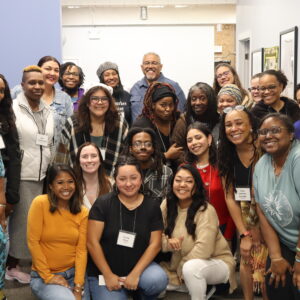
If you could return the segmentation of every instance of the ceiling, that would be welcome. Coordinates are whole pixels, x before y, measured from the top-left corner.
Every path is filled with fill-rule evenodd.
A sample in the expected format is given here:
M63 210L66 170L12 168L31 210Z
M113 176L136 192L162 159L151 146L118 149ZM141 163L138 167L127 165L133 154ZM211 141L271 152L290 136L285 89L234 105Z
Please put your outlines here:
M89 6L97 7L95 6L110 7L114 6L123 7L133 7L148 6L152 7L175 6L179 7L192 6L209 5L213 5L236 4L237 0L60 0L63 7L75 8L82 7L91 7Z

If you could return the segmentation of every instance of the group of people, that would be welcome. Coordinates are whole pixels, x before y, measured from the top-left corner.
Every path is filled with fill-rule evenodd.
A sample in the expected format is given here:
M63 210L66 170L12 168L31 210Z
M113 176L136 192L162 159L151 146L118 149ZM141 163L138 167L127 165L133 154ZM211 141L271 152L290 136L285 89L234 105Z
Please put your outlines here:
M225 62L216 66L213 86L199 81L189 89L186 100L179 84L163 76L160 58L156 53L146 53L143 58L141 67L145 77L136 83L129 93L122 87L118 66L111 62L102 63L97 70L100 83L87 90L83 90L84 75L82 69L73 63L60 64L54 57L45 56L35 65L24 68L20 86L14 87L11 92L4 76L0 75L0 299L4 299L4 278L30 284L34 294L42 300L125 299L130 295L135 299L155 299L163 296L164 290L188 292L193 300L207 299L214 293L233 292L237 286L235 275L236 261L234 254L240 252L240 278L245 300L252 300L255 293L261 293L264 299L300 299L300 243L299 238L300 210L297 205L300 198L300 186L296 178L300 170L300 147L295 130L300 119L300 109L296 101L281 95L287 84L287 79L281 71L268 70L252 78L249 91L243 89L236 70ZM23 259L32 259L32 274L23 273L18 262ZM9 252L6 258L7 235L9 235ZM55 86L58 81L62 89Z

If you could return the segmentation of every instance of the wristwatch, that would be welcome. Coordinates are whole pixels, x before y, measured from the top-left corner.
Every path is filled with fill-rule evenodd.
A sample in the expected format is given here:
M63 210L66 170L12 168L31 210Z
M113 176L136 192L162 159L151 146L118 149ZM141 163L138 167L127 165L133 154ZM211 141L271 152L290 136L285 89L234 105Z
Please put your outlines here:
M244 238L244 237L252 235L250 233L250 231L247 231L245 232L240 235L240 239Z

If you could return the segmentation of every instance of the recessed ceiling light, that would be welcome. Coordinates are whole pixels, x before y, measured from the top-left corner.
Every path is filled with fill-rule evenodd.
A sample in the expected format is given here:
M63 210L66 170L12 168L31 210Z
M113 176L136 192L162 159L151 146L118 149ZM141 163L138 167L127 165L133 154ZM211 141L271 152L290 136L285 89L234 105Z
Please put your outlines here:
M72 9L77 9L81 7L77 5L70 5L68 6L67 7L67 8Z
M146 7L150 8L164 8L164 6L162 5L150 5Z
M175 8L185 8L189 6L186 5L175 5Z

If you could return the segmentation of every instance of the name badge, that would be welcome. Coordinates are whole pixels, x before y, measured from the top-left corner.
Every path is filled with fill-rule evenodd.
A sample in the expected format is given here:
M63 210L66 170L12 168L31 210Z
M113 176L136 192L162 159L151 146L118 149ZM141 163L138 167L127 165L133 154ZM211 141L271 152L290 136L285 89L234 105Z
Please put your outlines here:
M118 235L117 244L118 245L127 247L132 248L133 248L136 236L136 233L132 232L124 231L125 230L120 230Z
M242 187L237 187L236 189L235 196L235 200L238 201L251 201L251 192L249 187L241 188Z
M5 145L1 134L0 136L0 149L5 149Z
M37 134L36 140L36 144L40 146L48 146L48 136L43 134Z

